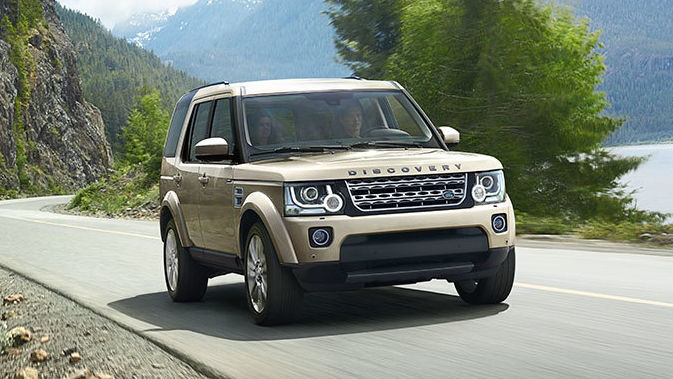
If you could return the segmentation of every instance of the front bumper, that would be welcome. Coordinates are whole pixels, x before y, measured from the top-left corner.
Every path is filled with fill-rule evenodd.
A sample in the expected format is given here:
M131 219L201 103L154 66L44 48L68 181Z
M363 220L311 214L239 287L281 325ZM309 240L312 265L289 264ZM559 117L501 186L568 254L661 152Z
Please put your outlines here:
M284 222L296 255L298 263L284 265L291 268L303 288L310 291L358 288L365 286L410 283L440 278L452 281L483 278L493 275L514 244L515 234L514 216L511 203L508 198L504 203L477 206L463 209L365 216L286 217ZM309 239L309 228L328 227L334 231L331 245L321 248L310 247ZM497 214L506 214L508 227L503 233L496 233L491 226L492 217Z
M362 235L371 235L402 232L464 228L480 228L486 236L488 241L488 248L504 247L514 245L515 239L515 226L513 208L508 197L505 202L494 204L475 206L471 208L421 212L388 214L353 217L344 215L334 216L299 217L283 217L284 226L288 233L289 241L294 250L298 264L337 261L341 261L341 247L346 239L353 236ZM309 229L316 227L330 227L334 230L332 242L329 246L322 248L314 248L309 245ZM507 216L508 229L502 233L495 233L491 227L492 215L505 213Z

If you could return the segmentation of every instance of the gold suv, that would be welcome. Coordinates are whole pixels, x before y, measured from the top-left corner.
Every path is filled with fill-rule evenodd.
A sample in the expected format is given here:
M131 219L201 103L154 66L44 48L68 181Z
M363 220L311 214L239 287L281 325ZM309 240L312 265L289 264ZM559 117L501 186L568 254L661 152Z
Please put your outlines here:
M450 151L447 146L459 143L459 132L449 127L435 128L419 106L398 83L347 78L218 83L193 90L182 97L177 104L168 130L161 170L161 234L164 245L165 282L173 301L197 301L203 297L210 277L231 273L244 275L248 306L256 323L267 325L288 322L299 312L305 291L341 290L443 279L454 283L461 298L471 304L495 304L506 299L512 288L515 264L513 207L506 193L501 162L490 156Z

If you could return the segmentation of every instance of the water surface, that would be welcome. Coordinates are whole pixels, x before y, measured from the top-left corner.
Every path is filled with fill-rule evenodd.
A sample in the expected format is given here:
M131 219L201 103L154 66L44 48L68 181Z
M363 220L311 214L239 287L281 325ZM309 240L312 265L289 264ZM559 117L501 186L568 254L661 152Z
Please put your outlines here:
M638 169L626 175L619 181L626 185L629 190L636 190L634 197L639 209L655 211L673 214L673 144L652 145L622 146L609 149L616 154L627 157L640 156L650 157ZM673 217L669 217L669 221L673 221Z

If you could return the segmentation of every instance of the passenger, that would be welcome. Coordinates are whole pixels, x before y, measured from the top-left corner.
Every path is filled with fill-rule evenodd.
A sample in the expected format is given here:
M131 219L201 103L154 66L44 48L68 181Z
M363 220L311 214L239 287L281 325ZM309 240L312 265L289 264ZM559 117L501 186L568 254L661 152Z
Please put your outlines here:
M349 106L342 111L339 116L339 122L341 126L344 136L348 138L359 138L360 136L363 119L362 110L358 105L353 104Z
M261 112L253 116L252 121L251 136L250 134L251 141L254 146L267 145L274 143L275 139L273 127L273 120L270 114L265 112Z

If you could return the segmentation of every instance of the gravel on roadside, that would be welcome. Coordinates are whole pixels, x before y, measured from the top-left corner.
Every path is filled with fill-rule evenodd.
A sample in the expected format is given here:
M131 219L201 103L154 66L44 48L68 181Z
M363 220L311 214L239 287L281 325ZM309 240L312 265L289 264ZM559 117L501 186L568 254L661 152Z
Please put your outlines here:
M144 338L121 327L113 322L70 300L14 273L0 268L0 295L3 303L0 310L0 375L4 378L190 378L204 377L186 364Z

